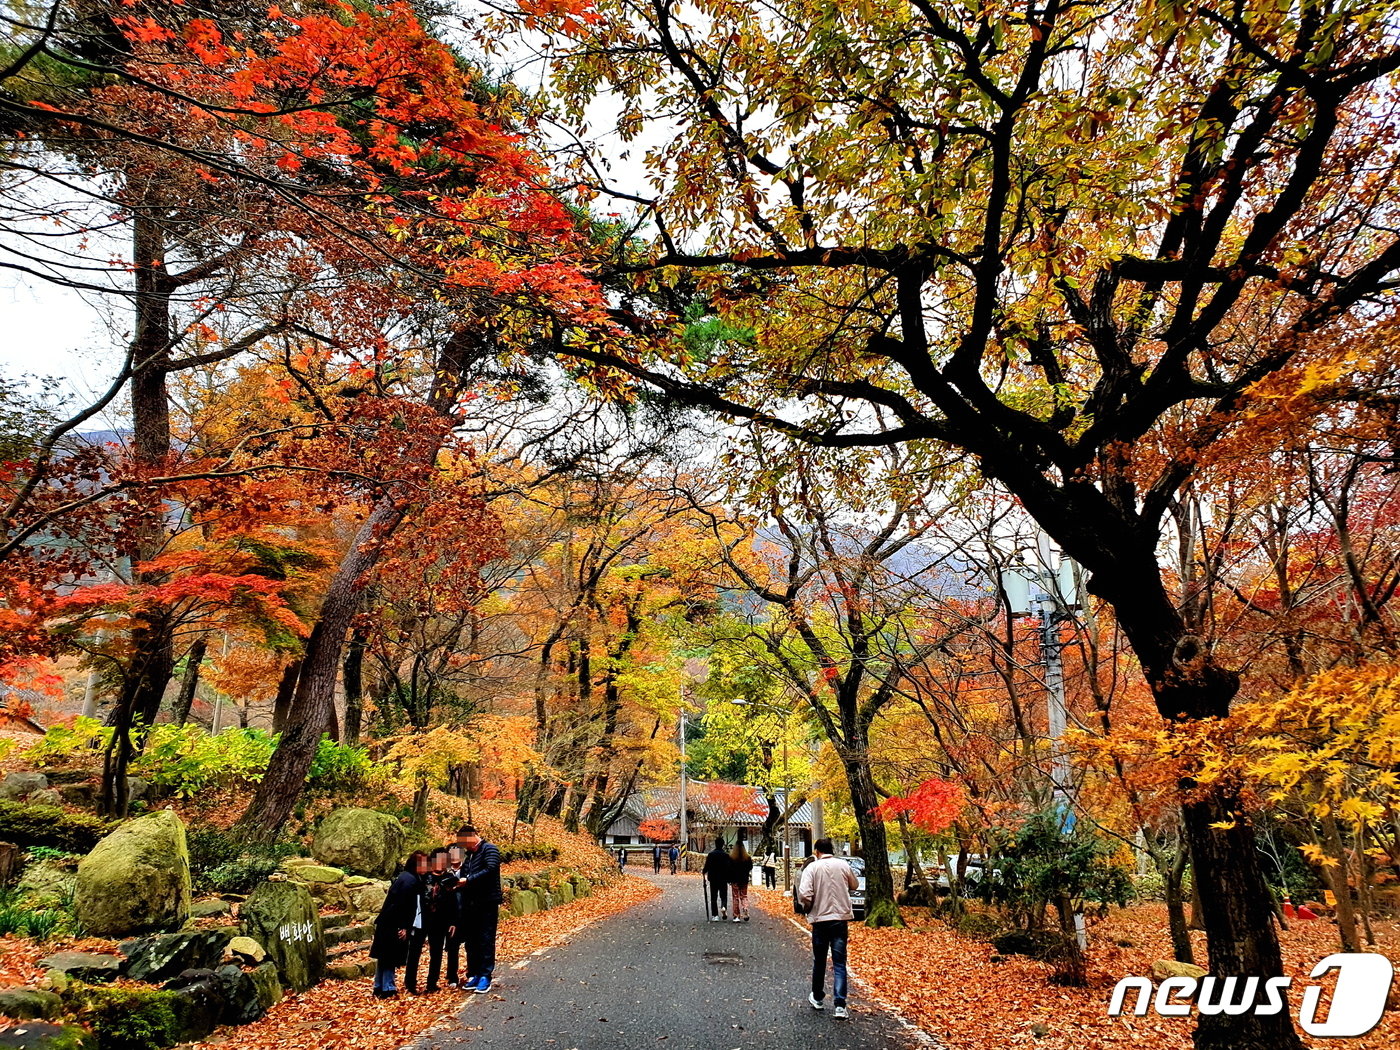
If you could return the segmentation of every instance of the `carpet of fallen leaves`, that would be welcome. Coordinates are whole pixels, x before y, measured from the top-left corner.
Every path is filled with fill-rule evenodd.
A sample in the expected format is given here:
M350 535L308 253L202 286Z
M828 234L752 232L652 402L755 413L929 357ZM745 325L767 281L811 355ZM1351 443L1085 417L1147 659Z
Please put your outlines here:
M1191 1050L1191 1018L1108 1017L1107 1008L1113 987L1122 976L1150 974L1152 961L1171 957L1164 905L1145 904L1115 911L1090 928L1089 987L1076 989L1051 984L1049 965L1014 955L993 963L996 952L989 944L963 936L920 909L904 908L907 929L875 929L852 923L849 961L857 991L893 1009L936 1039L945 1050L992 1050L1010 1046L1033 1046L1040 1050L1093 1050L1124 1047ZM1324 921L1294 922L1283 936L1286 971L1294 977L1289 1008L1296 1019L1301 989L1314 963L1339 949L1335 926ZM1345 1040L1347 1050L1391 1050L1400 1045L1400 1011L1393 992L1391 1004L1376 1029L1364 1037ZM1400 961L1400 924L1385 921L1376 923L1377 949ZM794 917L787 895L760 890L758 900L772 915ZM1205 959L1204 936L1194 933L1197 961Z
M390 1000L373 999L371 978L344 981L328 981L301 994L284 997L262 1020L247 1026L221 1029L197 1047L233 1050L399 1050L427 1030L455 1019L474 995L445 988L432 995L400 996ZM659 894L660 888L639 878L626 877L568 906L502 922L499 929L497 978L509 980L509 964L563 942L587 926L617 914Z
M10 935L0 936L0 987L35 985L49 971L38 965L39 960L61 951L93 952L103 954L116 954L116 942L94 938L56 938L42 943Z

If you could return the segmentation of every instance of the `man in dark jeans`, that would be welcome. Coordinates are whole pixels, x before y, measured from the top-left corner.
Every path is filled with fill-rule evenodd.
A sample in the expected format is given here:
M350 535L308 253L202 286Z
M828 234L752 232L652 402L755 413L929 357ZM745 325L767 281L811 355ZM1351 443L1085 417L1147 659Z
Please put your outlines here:
M815 1011L824 1009L826 961L829 952L832 962L835 1018L847 1018L847 956L848 924L855 917L849 893L860 885L849 864L834 855L834 847L829 837L816 840L813 848L815 859L804 869L798 888L798 903L807 915L812 931L813 965L809 1003Z
M465 990L484 993L490 990L495 962L499 907L503 900L500 872L500 855L496 846L484 840L474 825L465 825L458 830L457 841L465 852L461 870L462 904L461 922L465 932L464 940L467 959L467 979L461 987Z
M711 921L721 921L727 917L729 875L731 864L723 838L715 838L715 848L707 855L702 871L702 876L707 880L709 893L709 912Z

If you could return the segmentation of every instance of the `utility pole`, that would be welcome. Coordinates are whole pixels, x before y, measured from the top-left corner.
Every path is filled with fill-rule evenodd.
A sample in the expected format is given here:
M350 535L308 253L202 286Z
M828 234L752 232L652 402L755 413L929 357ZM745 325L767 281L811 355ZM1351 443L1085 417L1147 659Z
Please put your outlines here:
M682 870L688 870L689 839L688 834L686 746L686 732L687 722L685 709L683 705L680 710L679 734L680 767L679 810L679 830Z

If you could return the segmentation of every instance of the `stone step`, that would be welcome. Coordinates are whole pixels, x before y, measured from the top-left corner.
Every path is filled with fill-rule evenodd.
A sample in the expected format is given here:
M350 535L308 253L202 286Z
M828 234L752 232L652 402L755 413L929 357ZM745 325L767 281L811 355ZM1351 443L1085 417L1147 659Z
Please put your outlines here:
M328 947L351 943L365 943L373 938L374 926L366 924L333 929L325 932L325 941Z
M350 925L353 920L353 916L348 913L342 912L341 913L323 914L321 917L323 930L328 931L341 928Z

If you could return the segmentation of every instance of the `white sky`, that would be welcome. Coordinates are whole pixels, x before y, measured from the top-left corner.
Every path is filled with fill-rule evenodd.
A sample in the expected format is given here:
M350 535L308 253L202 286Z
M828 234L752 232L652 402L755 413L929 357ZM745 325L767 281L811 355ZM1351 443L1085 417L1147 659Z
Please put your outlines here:
M82 293L0 267L0 373L8 377L28 375L59 378L61 391L70 396L74 407L96 400L115 374L129 327L130 304L118 296ZM643 159L648 148L669 140L670 134L661 126L649 127L638 140L625 144L609 133L621 108L615 100L603 95L585 118L595 140L607 142L604 152L610 157L608 176L619 188L648 196ZM484 60L498 74L506 64L513 66L510 76L528 90L538 89L544 71L542 63L531 57L539 38L522 44L515 55L496 54ZM631 210L601 197L595 204L600 212ZM120 420L109 415L92 421L91 428L119 427ZM105 248L121 252L125 244L108 242ZM462 0L463 15L471 13L470 0ZM566 137L557 132L552 136L562 143ZM469 55L476 49L462 41Z

